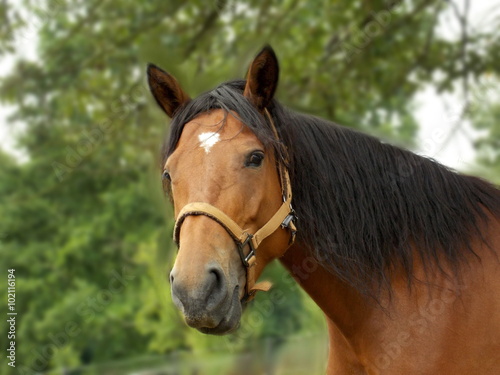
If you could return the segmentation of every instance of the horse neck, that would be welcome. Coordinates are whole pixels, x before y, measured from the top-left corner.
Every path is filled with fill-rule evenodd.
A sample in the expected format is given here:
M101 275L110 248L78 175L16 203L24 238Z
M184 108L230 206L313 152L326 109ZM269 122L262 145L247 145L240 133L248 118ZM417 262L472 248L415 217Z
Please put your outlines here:
M342 333L346 338L355 336L362 328L373 307L362 295L353 288L328 271L312 256L307 254L307 251L299 245L295 245L288 250L283 257L280 258L281 263L285 266L299 284L309 295L326 315L329 324L333 323Z

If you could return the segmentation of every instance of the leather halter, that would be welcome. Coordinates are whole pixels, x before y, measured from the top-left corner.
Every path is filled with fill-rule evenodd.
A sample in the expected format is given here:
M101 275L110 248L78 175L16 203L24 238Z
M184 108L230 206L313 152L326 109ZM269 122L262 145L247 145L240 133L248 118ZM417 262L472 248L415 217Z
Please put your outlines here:
M176 219L174 230L174 240L179 246L180 238L180 229L186 217L191 216L204 215L215 221L224 228L234 241L237 247L242 263L246 269L246 276L245 295L241 302L247 302L254 298L257 291L268 291L272 285L269 281L260 282L256 284L255 275L256 255L256 251L262 241L274 233L280 228L290 230L290 236L289 247L295 240L297 230L295 224L297 217L291 203L292 199L292 193L290 180L288 171L285 165L285 161L280 160L277 167L280 178L283 199L283 203L274 215L270 218L268 222L253 234L249 233L238 225L235 221L222 211L209 203L201 202L195 202L189 203L182 208ZM270 113L265 108L265 113L269 121L276 139L279 141L278 134ZM245 255L245 248L248 244L249 250Z

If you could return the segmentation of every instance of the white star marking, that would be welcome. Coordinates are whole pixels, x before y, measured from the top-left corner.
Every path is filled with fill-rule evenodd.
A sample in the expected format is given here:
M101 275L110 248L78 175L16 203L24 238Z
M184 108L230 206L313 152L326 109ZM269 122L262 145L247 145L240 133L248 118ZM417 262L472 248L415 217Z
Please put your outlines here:
M204 148L207 155L208 154L209 154L211 149L214 145L220 141L220 137L219 133L211 132L207 132L199 134L198 138L200 142L200 146Z

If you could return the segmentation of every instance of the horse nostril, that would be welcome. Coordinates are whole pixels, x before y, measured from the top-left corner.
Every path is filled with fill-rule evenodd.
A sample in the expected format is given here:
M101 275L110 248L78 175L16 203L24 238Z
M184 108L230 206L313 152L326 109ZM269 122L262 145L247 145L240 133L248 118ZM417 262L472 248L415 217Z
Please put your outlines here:
M174 271L170 272L169 277L170 284L173 284L174 280L174 277L173 272Z
M221 284L222 280L222 270L221 270L218 268L212 267L214 268L209 269L209 273L214 275L215 277L215 282L216 286L219 286Z
M227 289L226 288L224 274L220 266L211 266L208 270L207 289L207 308L209 308L213 305L218 305L223 301L226 296Z

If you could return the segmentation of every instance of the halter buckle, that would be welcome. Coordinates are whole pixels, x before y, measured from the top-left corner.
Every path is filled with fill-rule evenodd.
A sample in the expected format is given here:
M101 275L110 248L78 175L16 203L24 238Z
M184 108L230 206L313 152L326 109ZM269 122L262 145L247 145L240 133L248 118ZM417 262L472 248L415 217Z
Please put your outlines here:
M249 260L253 257L255 256L255 249L252 241L253 235L247 233L247 238L242 242L238 242L238 250L240 257L241 260L244 266L248 268L250 265ZM249 245L250 251L246 256L244 253L244 249L247 244Z
M290 212L285 218L281 224L281 228L283 229L287 228L290 230L291 236L289 243L289 245L293 244L295 241L297 230L295 223L298 219L298 217L296 213L292 207L290 205Z

